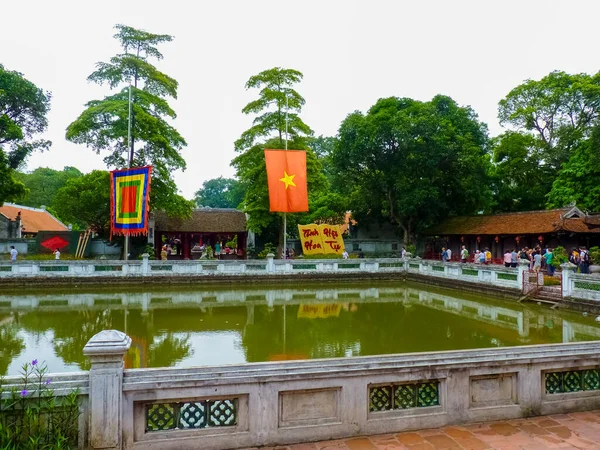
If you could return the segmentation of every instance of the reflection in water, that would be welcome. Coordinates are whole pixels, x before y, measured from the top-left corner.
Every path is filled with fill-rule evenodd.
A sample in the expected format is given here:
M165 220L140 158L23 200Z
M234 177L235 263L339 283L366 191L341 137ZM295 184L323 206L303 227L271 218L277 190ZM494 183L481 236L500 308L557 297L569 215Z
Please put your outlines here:
M9 316L4 316L0 322L0 375L6 374L10 362L21 353L25 346L23 339L18 336L19 328L13 322L13 317Z
M593 320L576 314L505 302L481 299L477 296L412 286L367 288L360 286L353 287L316 289L257 289L218 291L190 291L100 294L57 294L0 296L0 374L16 374L20 366L33 356L47 361L51 371L89 369L89 364L81 349L93 335L104 329L119 329L132 337L132 346L125 359L126 367L154 367L202 365L368 355L566 342L599 339L600 329Z

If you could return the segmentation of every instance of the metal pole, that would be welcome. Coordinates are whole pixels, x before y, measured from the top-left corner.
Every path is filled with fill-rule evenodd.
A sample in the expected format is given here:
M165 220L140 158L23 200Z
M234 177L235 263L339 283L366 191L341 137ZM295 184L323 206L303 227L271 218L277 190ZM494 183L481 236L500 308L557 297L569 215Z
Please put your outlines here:
M131 128L132 124L131 122L132 112L132 87L130 83L129 88L128 113L128 151L130 152L128 160L128 168L131 168L133 156L133 154L131 151L131 146L132 132ZM128 261L129 245L129 235L126 234L124 244L124 260Z
M288 94L286 90L286 103L285 126L285 149L287 152L288 146L288 111L289 107ZM286 250L287 252L287 213L284 213L284 220L283 253L283 260L287 259Z

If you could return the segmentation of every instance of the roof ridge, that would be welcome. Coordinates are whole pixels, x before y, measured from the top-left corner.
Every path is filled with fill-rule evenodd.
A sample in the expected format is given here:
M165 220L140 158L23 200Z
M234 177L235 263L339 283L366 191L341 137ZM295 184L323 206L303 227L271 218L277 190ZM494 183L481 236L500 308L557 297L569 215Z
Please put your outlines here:
M46 209L38 208L22 205L12 203L8 202L4 202L3 206L9 206L14 207L20 209L28 210L38 212L47 212L47 210Z
M454 218L462 217L462 218L485 217L495 217L505 215L521 215L534 213L553 212L565 211L569 211L573 208L567 207L563 208L557 208L541 210L516 211L510 212L504 212L484 214L467 215L467 216L462 215L460 216L451 216Z

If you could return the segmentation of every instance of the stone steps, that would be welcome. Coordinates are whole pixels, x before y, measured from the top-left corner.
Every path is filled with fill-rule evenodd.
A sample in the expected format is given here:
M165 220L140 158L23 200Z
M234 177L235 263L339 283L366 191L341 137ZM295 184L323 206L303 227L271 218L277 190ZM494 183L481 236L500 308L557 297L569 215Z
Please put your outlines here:
M562 291L560 286L554 286L550 287L542 287L533 298L534 301L555 305L562 301Z

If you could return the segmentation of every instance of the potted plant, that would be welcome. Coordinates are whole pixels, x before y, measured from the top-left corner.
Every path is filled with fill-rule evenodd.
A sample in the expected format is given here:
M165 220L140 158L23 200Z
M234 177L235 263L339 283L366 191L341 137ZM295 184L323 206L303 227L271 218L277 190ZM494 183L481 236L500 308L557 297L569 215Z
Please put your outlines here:
M596 246L589 248L590 268L590 273L600 273L600 247Z

